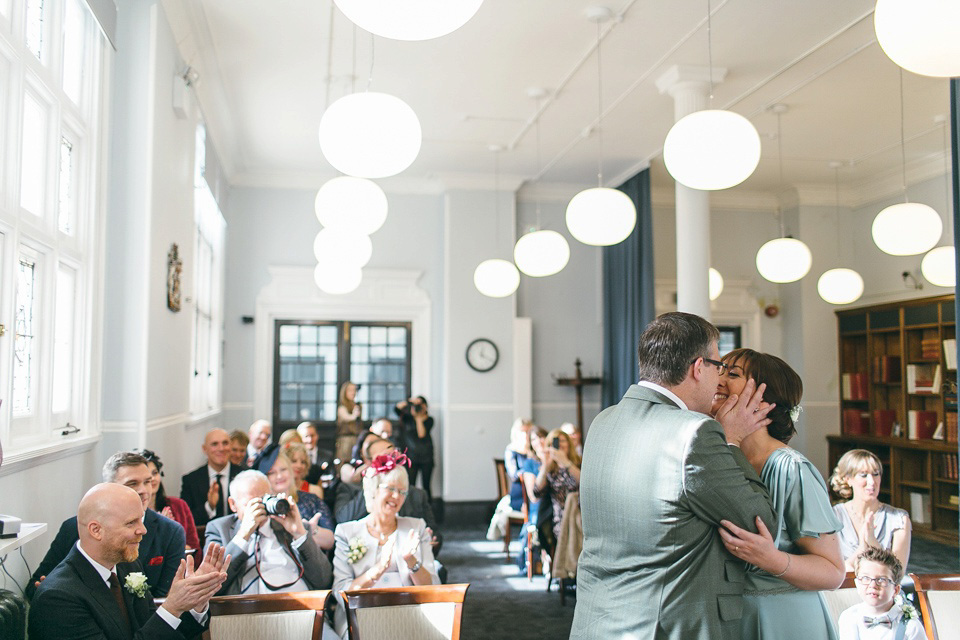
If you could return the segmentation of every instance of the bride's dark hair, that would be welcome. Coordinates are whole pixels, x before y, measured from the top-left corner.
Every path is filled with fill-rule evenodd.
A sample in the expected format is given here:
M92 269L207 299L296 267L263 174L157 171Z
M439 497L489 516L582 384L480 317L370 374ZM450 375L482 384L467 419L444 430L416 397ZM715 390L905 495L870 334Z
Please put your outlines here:
M738 367L742 370L744 377L751 378L758 384L766 383L763 401L777 404L767 417L773 421L766 427L770 436L786 444L797 432L791 413L795 407L799 405L803 391L802 381L797 373L783 360L775 356L750 349L735 349L721 359L731 367Z

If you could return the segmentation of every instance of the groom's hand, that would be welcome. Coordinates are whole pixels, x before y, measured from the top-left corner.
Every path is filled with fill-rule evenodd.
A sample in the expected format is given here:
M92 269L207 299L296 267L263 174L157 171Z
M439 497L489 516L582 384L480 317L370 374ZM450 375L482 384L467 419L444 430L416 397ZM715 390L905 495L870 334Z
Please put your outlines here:
M755 382L751 377L747 382L741 394L731 394L717 412L716 419L720 423L724 430L728 444L739 446L742 440L756 431L769 425L771 420L766 416L776 405L761 402L766 385L761 383L758 388Z

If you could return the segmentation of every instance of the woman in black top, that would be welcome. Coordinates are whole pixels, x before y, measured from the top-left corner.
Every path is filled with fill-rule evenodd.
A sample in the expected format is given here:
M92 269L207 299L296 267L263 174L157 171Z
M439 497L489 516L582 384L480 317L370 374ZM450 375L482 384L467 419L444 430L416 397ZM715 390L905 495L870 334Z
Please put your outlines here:
M429 499L432 500L431 485L431 479L434 466L434 450L431 432L434 422L432 417L428 413L428 405L426 400L422 395L397 403L395 408L401 423L399 433L394 435L399 439L398 449L406 448L406 453L412 463L409 472L410 487L416 484L418 476L422 473L422 485Z

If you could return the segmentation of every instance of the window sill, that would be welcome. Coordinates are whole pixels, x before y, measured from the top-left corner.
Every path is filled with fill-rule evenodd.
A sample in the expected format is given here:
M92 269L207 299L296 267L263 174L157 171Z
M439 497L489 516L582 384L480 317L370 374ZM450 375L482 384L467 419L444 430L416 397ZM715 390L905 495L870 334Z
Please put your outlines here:
M222 408L219 407L200 413L189 415L186 425L188 429L193 428L199 425L207 422L212 419L220 416L222 412Z
M0 469L0 477L13 474L38 465L44 464L89 451L102 439L99 433L75 438L68 441L52 443L17 452L13 454L4 456L3 465Z

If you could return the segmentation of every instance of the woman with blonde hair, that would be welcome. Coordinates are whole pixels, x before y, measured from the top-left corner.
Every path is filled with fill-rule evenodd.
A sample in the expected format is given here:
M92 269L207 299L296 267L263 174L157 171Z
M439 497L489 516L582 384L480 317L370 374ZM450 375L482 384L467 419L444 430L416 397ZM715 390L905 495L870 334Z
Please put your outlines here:
M363 428L362 419L362 405L355 400L359 386L347 380L340 388L338 402L336 424L337 432L335 457L342 463L349 462L353 446Z
M882 472L882 463L876 455L864 449L855 449L844 453L829 480L834 493L847 501L834 505L833 509L843 526L839 534L842 552L847 570L853 571L855 558L869 547L878 547L891 551L905 568L909 559L911 540L911 521L907 512L879 501Z
M318 485L309 483L306 478L310 468L309 455L305 445L300 442L290 442L284 446L284 452L290 462L294 478L294 485L300 491L308 492L322 499L324 496L322 487Z
M290 460L277 443L266 446L263 452L254 462L253 469L264 473L269 480L272 494L283 494L296 504L303 520L314 525L313 533L315 542L325 551L333 547L333 518L329 508L322 499L311 493L298 490Z
M581 460L569 435L558 428L548 432L543 450L543 463L535 479L534 486L534 495L537 500L541 500L549 493L553 509L553 533L555 540L559 535L567 494L579 490Z
M519 478L520 469L525 461L533 454L530 446L529 435L534 426L532 420L518 417L510 428L510 441L505 449L504 457L507 479L510 484L510 493L511 509L518 511L522 508L522 488Z

